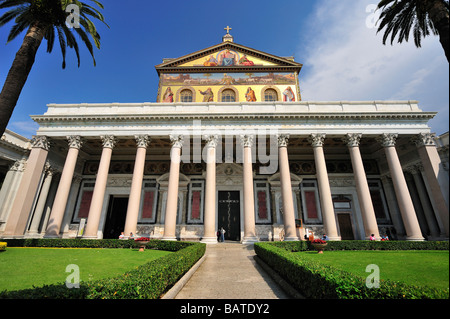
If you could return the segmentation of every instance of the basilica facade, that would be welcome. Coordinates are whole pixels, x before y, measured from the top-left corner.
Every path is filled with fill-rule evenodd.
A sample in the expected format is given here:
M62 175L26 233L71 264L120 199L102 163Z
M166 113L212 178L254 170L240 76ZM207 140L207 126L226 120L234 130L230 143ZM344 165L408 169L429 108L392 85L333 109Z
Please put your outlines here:
M448 136L439 138L432 133L428 123L437 113L421 111L418 101L306 101L302 99L299 82L302 66L291 57L279 57L235 43L228 30L221 43L176 59L165 59L155 68L160 79L156 103L119 104L49 104L46 114L31 116L40 126L31 142L7 130L0 146L0 154L3 182L0 194L0 238L118 238L121 233L167 240L184 240L217 243L217 231L223 227L226 240L248 243L259 241L302 240L310 235L321 238L324 233L331 240L364 240L373 235L379 240L382 236L400 240L448 240Z

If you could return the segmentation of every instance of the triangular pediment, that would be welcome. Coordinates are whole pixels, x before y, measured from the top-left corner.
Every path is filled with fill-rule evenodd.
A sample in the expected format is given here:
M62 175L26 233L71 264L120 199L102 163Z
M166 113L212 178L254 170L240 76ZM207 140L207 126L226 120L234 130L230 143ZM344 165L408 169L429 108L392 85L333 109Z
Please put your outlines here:
M244 46L236 43L228 42L224 42L206 49L195 52L176 59L165 59L163 63L156 66L158 72L165 69L184 69L188 68L205 69L215 69L232 68L236 69L261 68L275 68L279 67L288 68L294 68L299 71L303 65L293 61L293 58L286 58L273 55Z

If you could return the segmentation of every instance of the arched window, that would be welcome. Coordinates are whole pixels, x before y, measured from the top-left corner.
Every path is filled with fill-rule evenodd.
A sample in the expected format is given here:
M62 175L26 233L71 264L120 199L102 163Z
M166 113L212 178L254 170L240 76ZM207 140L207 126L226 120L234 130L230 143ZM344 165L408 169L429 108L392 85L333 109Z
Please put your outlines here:
M264 91L264 101L267 102L273 102L278 101L278 96L277 92L273 89L268 89Z
M182 102L186 102L188 103L193 102L193 94L191 90L185 89L186 90L182 90L180 94L180 101Z
M222 102L235 102L236 100L236 95L234 91L230 89L227 89L222 92Z

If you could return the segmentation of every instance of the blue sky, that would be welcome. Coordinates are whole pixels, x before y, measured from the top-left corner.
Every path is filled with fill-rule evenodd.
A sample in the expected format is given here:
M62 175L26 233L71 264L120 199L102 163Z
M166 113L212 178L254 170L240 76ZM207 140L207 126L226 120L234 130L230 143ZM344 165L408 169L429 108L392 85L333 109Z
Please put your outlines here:
M376 29L370 27L371 12L366 12L367 6L378 3L372 0L278 0L216 1L194 0L152 1L138 0L102 0L105 7L103 11L110 29L97 22L102 39L102 49L95 52L98 67L94 67L88 51L82 47L81 68L77 68L75 55L70 51L67 58L67 68L63 70L60 50L56 43L52 54L46 53L45 45L41 46L34 66L22 93L8 128L27 137L31 137L38 127L28 115L45 114L48 103L125 103L156 102L158 79L154 66L162 62L162 58L176 58L199 50L220 43L227 25L233 28L230 32L237 43L272 54L282 56L295 56L296 61L305 64L299 78L303 99L327 101L346 100L418 100L423 110L440 112L430 123L433 132L440 134L448 131L449 97L449 66L437 37L431 37L423 42L423 48L417 50L412 43L383 46L381 34L376 35ZM9 25L0 29L0 82L2 86L15 55L21 44L22 36L6 45Z

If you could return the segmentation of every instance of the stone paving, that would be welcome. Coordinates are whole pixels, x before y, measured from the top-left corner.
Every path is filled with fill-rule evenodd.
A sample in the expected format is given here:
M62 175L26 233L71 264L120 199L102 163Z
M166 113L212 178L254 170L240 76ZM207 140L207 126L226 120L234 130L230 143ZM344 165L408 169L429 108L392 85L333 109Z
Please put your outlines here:
M230 243L226 242L215 245L208 245L207 247L204 261L176 296L175 299L289 299L290 297L263 269L254 259L255 253L252 245L247 246L239 243Z

